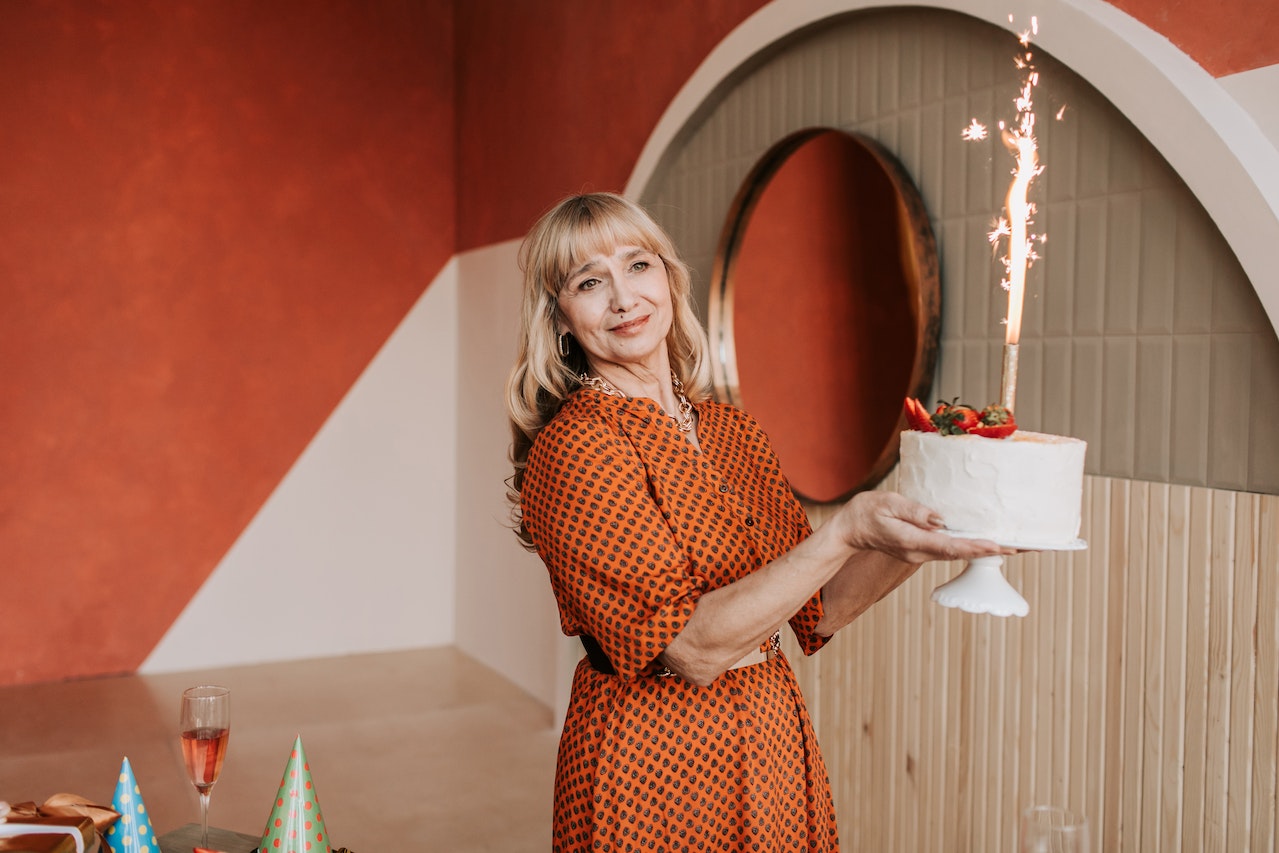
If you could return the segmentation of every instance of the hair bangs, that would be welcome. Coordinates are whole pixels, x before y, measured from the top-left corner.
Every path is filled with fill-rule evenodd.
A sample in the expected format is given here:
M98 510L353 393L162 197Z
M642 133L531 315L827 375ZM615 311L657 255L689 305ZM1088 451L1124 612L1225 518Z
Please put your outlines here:
M667 247L652 223L627 206L602 204L599 199L584 199L569 212L571 218L559 232L552 251L551 268L554 272L553 279L549 277L543 282L552 295L556 295L574 273L594 257L611 254L618 246L634 246L662 256L667 255Z

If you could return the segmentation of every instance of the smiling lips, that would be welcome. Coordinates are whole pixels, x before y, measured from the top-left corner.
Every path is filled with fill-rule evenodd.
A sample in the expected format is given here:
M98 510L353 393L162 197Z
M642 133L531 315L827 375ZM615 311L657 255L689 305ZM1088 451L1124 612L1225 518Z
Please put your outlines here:
M645 316L620 324L609 329L610 332L626 334L635 331L644 325L648 321L649 317Z

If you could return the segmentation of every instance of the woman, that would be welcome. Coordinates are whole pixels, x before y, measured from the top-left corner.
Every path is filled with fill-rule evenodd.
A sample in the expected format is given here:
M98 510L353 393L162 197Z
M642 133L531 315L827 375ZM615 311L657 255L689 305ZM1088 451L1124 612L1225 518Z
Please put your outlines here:
M588 654L577 667L558 757L553 834L555 851L695 850L838 850L829 783L800 690L779 645L779 627L787 622L807 655L927 561L1005 553L994 543L955 539L940 532L943 521L928 509L891 493L861 492L813 533L759 425L744 412L709 399L708 342L692 308L689 273L665 233L639 207L614 194L592 194L567 198L537 221L521 248L524 289L520 352L507 389L514 436L512 494L519 536L547 565L565 633L580 636Z

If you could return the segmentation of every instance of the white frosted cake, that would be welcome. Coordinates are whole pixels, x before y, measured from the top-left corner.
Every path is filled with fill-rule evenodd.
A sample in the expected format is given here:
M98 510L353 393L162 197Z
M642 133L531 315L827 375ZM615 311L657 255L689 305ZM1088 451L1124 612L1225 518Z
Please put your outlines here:
M1019 430L1006 438L990 438L974 435L946 435L909 429L901 433L899 491L904 496L935 509L943 518L948 530L958 536L990 539L1003 545L1051 549L1075 548L1083 546L1079 540L1086 441L1074 438Z

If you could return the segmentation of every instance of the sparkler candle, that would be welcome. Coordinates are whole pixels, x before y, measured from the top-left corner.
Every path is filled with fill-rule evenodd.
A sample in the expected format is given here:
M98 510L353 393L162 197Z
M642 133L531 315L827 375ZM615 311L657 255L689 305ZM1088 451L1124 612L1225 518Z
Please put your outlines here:
M1025 292L1026 271L1036 258L1035 243L1042 242L1042 237L1029 232L1036 206L1028 199L1030 184L1044 169L1038 160L1033 107L1033 96L1038 77L1030 47L1030 38L1037 33L1037 18L1031 18L1031 30L1020 35L1022 50L1015 58L1015 65L1024 72L1021 89L1015 101L1018 119L1011 127L1000 121L1000 138L1015 160L1013 175L1005 200L1004 213L989 236L990 243L997 246L1005 237L1009 243L1003 261L1006 273L1000 285L1008 292L1008 307L1005 319L1005 341L1002 367L1001 404L1010 410L1015 409L1020 332ZM963 132L963 138L970 141L986 138L985 128L975 119Z
M1002 285L1008 292L1000 406L989 406L979 414L968 406L942 404L931 416L916 399L906 399L905 414L910 429L902 433L899 489L904 496L928 505L943 515L953 535L979 536L1019 549L1063 551L1083 549L1087 543L1080 538L1085 443L1075 438L1019 430L1015 418L1019 345L1027 269L1036 258L1035 246L1044 237L1030 233L1036 206L1027 198L1032 181L1043 171L1037 152L1033 96L1038 80L1029 43L1038 23L1032 18L1031 31L1020 35L1022 49L1014 58L1024 77L1016 100L1018 120L1009 126L999 122L999 137L1016 162L1003 213L988 238L996 250L1007 239ZM933 590L932 601L972 613L1025 616L1030 604L1002 577L1002 556L972 558L959 575ZM986 128L975 119L961 133L966 141L986 139Z

